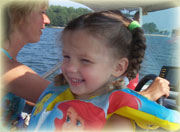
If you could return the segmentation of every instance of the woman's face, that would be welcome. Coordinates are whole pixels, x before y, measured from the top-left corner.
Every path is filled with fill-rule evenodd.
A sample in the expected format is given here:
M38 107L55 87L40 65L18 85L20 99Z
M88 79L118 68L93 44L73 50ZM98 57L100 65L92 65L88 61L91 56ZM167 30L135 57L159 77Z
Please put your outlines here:
M104 92L103 86L107 83L108 83L114 70L113 68L114 62L111 52L112 52L106 45L105 47L104 41L93 36L88 34L87 32L81 30L79 31L72 31L74 32L68 31L66 32L63 37L63 56L64 58L61 66L63 74L68 82L70 86L71 91L78 96L82 96L98 92L100 95L99 91Z
M46 28L45 27L45 24L49 24L50 22L49 18L48 17L45 12L46 10L42 7L43 8L33 10L29 15L30 16L28 16L19 23L21 23L19 27L20 31L21 34L22 32L23 37L27 43L31 43L36 42L40 40L40 37L42 33L42 29Z

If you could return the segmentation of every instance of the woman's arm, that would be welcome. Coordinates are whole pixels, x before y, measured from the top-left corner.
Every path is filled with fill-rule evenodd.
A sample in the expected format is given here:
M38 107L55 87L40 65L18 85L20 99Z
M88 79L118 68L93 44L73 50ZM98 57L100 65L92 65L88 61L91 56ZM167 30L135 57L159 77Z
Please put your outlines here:
M41 94L50 83L50 82L46 80L41 77L34 71L30 68L18 62L11 62L11 63L7 68L3 74L2 77L2 81L5 89L3 90L10 92L14 93L14 94L23 98L31 102L35 103Z

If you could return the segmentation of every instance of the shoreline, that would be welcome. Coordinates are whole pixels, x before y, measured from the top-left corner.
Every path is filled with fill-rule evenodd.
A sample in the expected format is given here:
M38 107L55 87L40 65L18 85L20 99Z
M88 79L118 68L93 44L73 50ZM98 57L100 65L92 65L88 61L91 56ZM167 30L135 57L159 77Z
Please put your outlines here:
M55 28L60 29L65 27L55 26L45 26L48 28Z
M166 35L158 34L143 34L146 36L153 36L166 37L172 37L170 35Z

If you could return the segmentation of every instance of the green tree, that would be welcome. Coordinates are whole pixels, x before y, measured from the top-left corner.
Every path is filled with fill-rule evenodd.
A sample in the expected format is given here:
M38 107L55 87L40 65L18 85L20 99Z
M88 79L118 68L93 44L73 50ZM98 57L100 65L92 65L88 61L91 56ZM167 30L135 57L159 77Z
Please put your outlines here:
M68 22L72 20L72 19L81 15L84 14L91 12L92 11L84 8L78 8L76 9L72 7L66 8L68 7L58 6L52 5L48 8L47 13L48 17L50 18L51 22L48 26L59 26L63 27L67 25Z
M145 33L158 33L159 31L157 28L156 24L152 22L150 23L146 23L142 25L142 29L143 28Z

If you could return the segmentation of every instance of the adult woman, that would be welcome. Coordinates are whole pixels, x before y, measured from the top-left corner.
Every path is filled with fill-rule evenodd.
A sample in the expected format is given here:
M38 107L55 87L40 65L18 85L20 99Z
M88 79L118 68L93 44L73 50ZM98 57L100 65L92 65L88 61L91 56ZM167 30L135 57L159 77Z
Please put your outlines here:
M49 83L48 81L43 79L34 71L30 68L22 64L16 60L17 55L21 48L28 43L38 42L42 33L41 30L45 28L45 24L49 24L51 22L45 12L48 6L48 1L44 1L36 2L29 1L13 2L5 6L4 11L4 34L2 48L1 48L4 66L2 71L2 79L4 87L3 90L3 105L9 110L2 110L5 116L5 120L9 123L17 118L18 114L22 111L25 101L19 97L21 97L32 102L36 101L41 93L44 89Z
M6 87L6 85L11 89L6 89L17 95L22 97L33 102L35 102L38 98L41 93L44 89L49 83L48 81L43 79L35 72L30 68L20 63L16 60L17 55L21 48L28 43L31 43L38 42L42 33L42 31L41 30L45 28L45 24L49 24L51 22L50 21L45 12L48 6L48 5L47 1L35 2L30 1L30 2L26 1L22 2L17 2L11 3L6 9L5 13L6 23L8 24L4 24L6 29L3 31L5 31L4 42L2 46L5 51L13 58L9 59L6 55L2 54L4 64L3 75L3 83ZM39 82L40 85L36 85L37 83L35 82ZM27 94L30 95L34 95L32 96L27 96ZM33 92L35 89L35 93Z

